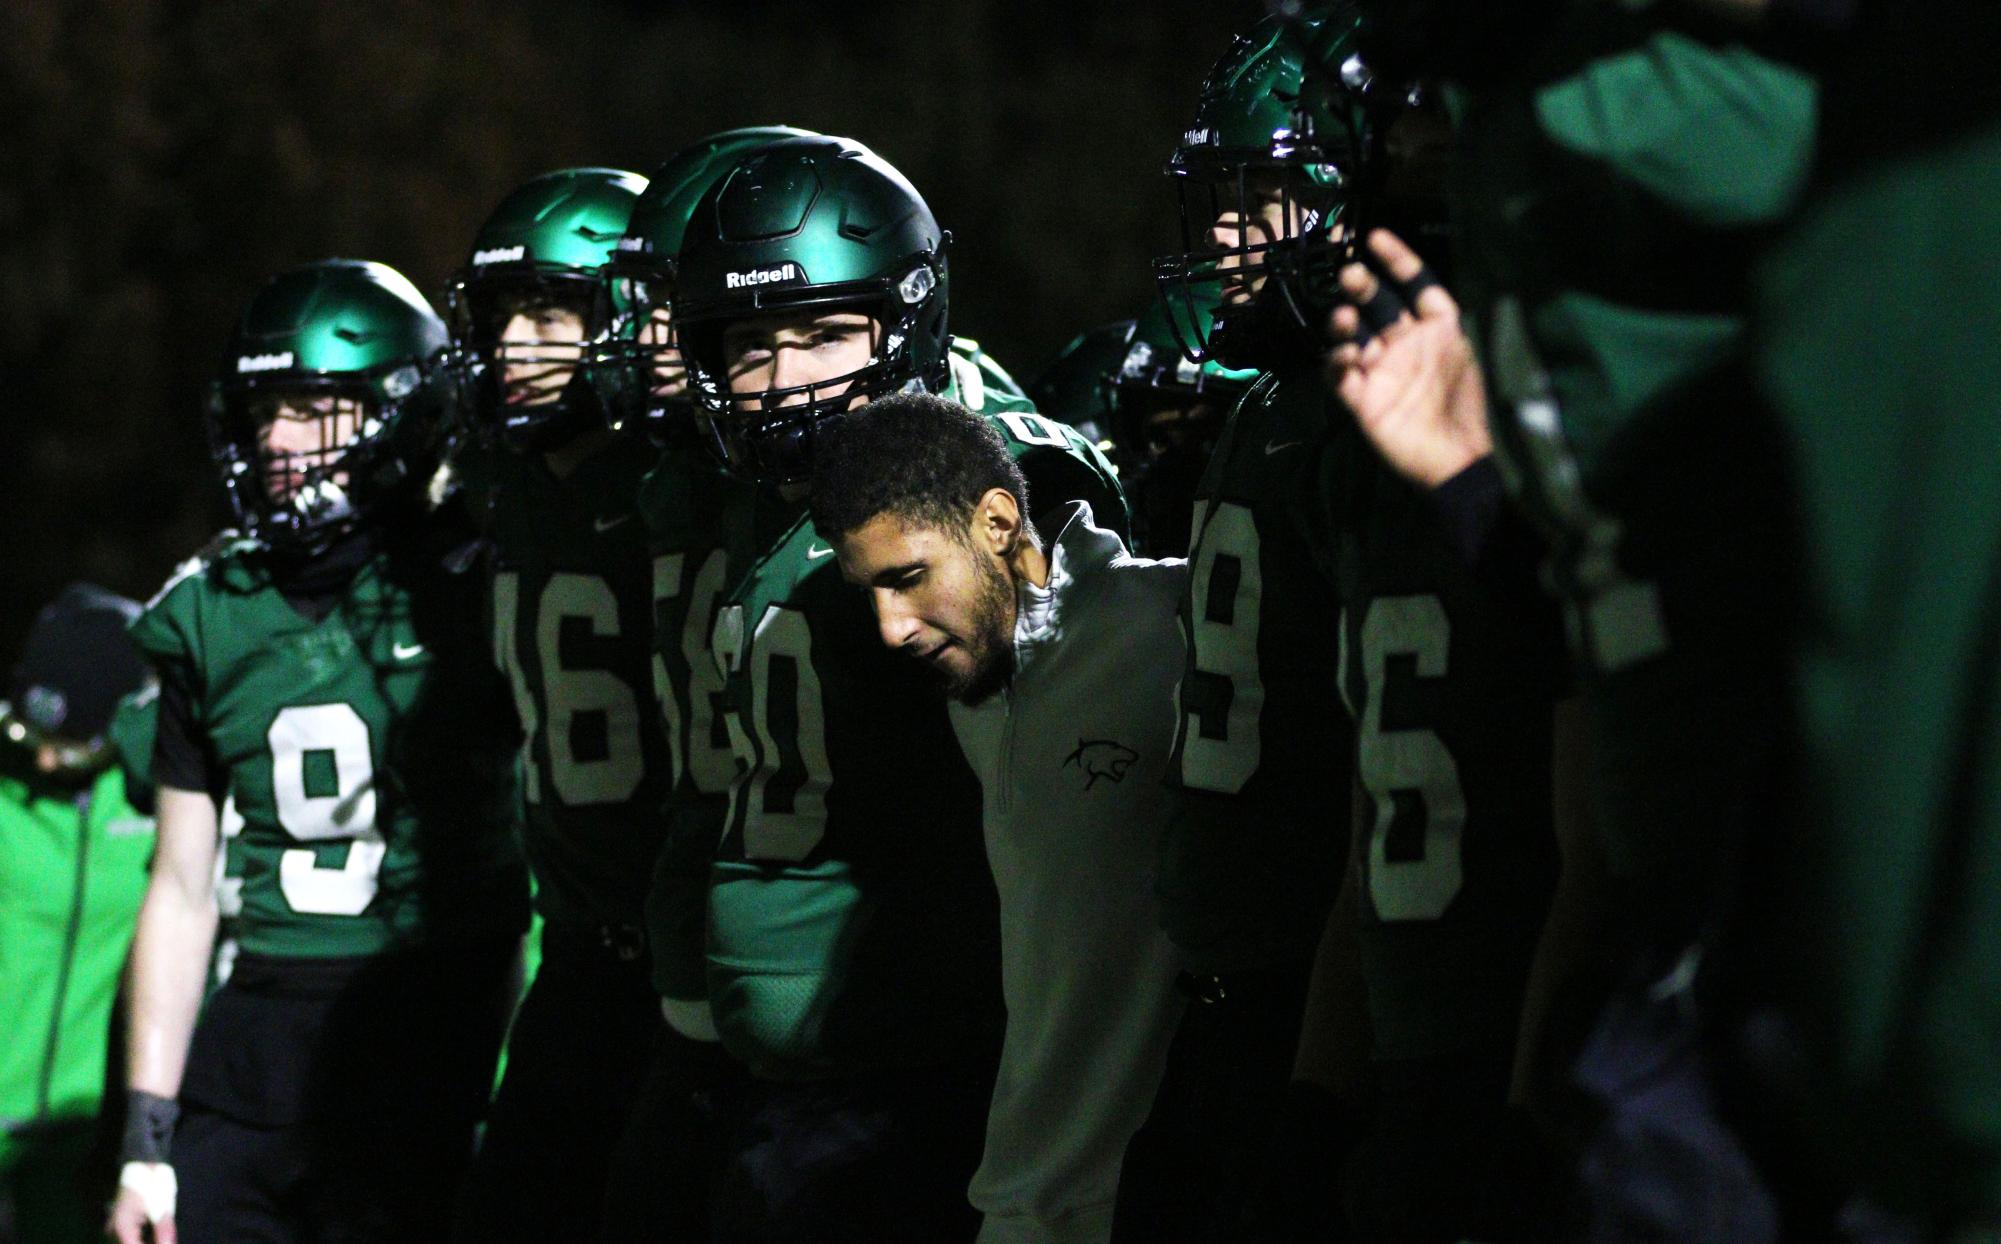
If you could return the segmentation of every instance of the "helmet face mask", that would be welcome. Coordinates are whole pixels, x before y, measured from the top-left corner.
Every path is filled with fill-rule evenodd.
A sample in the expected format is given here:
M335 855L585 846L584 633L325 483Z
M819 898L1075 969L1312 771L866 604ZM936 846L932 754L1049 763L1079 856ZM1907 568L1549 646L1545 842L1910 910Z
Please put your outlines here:
M887 293L831 287L791 299L774 299L768 311L739 319L702 319L699 307L689 312L683 334L688 373L699 420L705 423L725 465L773 484L796 484L810 477L814 441L825 427L871 401L900 392L941 390L944 377L920 375L913 340L927 329L931 297L940 286L929 264L921 261ZM812 334L837 317L846 317L852 334L856 316L867 319L867 355L858 367L802 383L753 389L741 386L740 365L732 356L732 336L762 321ZM935 319L942 329L942 306Z
M589 352L604 339L613 316L606 289L591 275L567 271L504 272L455 286L449 298L459 405L477 436L521 450L550 448L598 422L599 409L585 372Z
M814 135L767 143L734 163L707 190L692 212L676 265L673 313L687 371L689 395L731 470L750 471L769 484L796 484L808 477L818 431L868 401L903 391L944 392L950 385L947 254L949 240L916 190L895 169L852 140ZM836 374L776 387L756 387L728 355L729 338L759 324L778 332L838 316L848 317L850 338L859 316L874 323L866 352ZM791 380L781 368L766 375L767 380Z
M1238 368L1268 366L1300 348L1317 349L1319 320L1333 303L1339 269L1349 256L1340 189L1346 182L1330 164L1325 183L1316 182L1289 164L1263 155L1175 169L1185 251L1155 261L1155 274L1176 340L1188 360Z
M447 342L443 324L407 279L384 265L326 260L276 277L252 300L230 345L222 377L211 386L207 413L212 455L239 528L276 549L308 554L324 550L346 532L379 515L396 499L409 496L435 471L443 432L443 389L438 361Z
M1193 362L1181 348L1184 332L1207 334L1213 303L1182 309L1189 317L1182 321L1176 310L1157 301L1136 321L1128 347L1117 369L1108 376L1109 401L1119 442L1131 446L1134 457L1145 460L1190 453L1205 461L1231 411L1256 378L1255 371L1227 369L1215 361Z
M1350 205L1376 142L1365 101L1371 86L1368 71L1351 51L1356 27L1352 10L1328 9L1309 17L1267 19L1233 44L1206 78L1192 122L1164 170L1177 188L1182 217L1183 252L1156 260L1155 275L1177 339L1191 362L1264 369L1314 357L1324 349L1322 323L1338 297L1338 271L1353 255L1356 230ZM1328 56L1340 62L1334 75L1307 72Z
M523 452L553 450L605 425L606 415L588 365L623 314L613 288L600 279L600 271L613 254L647 181L635 173L605 168L579 168L554 171L529 181L504 199L481 227L469 259L447 288L447 307L453 341L451 361L459 417L475 438Z
M375 386L349 377L327 376L316 379L297 377L266 385L217 385L212 426L215 456L225 469L225 485L240 525L270 545L319 552L356 524L370 503L394 492L410 475L409 465L386 435L388 427ZM403 377L396 384L421 384L415 377Z
M608 425L614 430L640 429L663 445L672 435L677 417L688 415L687 378L672 309L673 283L668 269L621 254L610 261L602 272L600 302L618 307L609 331L594 337L587 351L586 372Z

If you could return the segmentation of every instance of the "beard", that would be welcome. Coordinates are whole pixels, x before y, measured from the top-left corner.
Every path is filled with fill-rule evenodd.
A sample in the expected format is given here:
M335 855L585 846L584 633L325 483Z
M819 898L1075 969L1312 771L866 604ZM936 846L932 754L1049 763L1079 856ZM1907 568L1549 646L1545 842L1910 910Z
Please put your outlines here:
M978 705L1004 686L1012 671L1015 588L1012 578L987 557L974 555L980 574L980 583L972 614L972 631L963 642L971 667L962 675L948 675L945 680L946 695L965 704Z

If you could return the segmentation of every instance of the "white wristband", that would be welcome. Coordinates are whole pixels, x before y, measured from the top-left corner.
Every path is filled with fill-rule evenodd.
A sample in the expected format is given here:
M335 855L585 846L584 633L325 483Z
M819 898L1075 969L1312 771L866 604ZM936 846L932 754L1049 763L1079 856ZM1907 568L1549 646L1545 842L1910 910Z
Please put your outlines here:
M131 1190L138 1195L149 1222L156 1224L174 1215L177 1198L177 1180L174 1169L170 1164L150 1162L127 1162L121 1168L118 1187Z

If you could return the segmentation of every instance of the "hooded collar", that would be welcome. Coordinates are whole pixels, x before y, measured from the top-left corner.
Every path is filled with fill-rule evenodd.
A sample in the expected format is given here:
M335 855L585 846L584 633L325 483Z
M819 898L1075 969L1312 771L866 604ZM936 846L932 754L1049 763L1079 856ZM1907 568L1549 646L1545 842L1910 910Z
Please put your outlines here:
M1049 547L1049 578L1046 587L1024 580L1017 583L1017 614L1014 637L1016 675L1033 661L1037 650L1059 640L1062 636L1065 605L1077 599L1079 590L1087 590L1113 561L1126 553L1117 535L1097 526L1088 502L1072 502L1064 525Z

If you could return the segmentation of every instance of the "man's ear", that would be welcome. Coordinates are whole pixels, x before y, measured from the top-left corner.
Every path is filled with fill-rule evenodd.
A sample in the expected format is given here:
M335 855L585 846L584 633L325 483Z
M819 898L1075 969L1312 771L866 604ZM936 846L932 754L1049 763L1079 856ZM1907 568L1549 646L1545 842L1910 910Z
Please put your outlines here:
M1022 533L1022 516L1015 498L1007 489L997 487L989 490L976 505L974 519L975 533L983 545L1002 558L1011 556L1018 544Z

